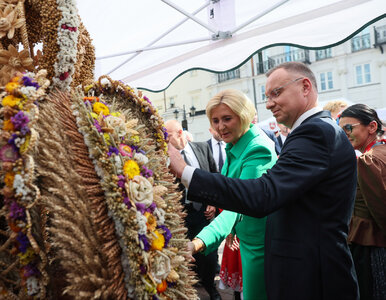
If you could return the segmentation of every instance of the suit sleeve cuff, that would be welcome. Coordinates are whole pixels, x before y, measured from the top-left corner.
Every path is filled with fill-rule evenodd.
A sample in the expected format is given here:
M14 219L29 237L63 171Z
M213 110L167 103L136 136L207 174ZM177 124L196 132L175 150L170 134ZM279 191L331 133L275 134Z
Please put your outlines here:
M186 166L182 174L181 179L182 184L187 188L188 188L192 179L193 174L196 168L190 166Z

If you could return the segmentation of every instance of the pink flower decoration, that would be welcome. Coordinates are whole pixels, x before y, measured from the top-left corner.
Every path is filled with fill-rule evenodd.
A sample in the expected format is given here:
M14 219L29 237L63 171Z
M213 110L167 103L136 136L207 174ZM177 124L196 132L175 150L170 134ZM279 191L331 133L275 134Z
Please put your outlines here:
M132 151L131 147L125 144L120 144L119 147L119 151L122 156L126 156L131 158L132 156Z
M2 161L11 162L15 162L18 157L18 153L14 151L13 147L10 145L8 144L4 146L0 149L0 158Z

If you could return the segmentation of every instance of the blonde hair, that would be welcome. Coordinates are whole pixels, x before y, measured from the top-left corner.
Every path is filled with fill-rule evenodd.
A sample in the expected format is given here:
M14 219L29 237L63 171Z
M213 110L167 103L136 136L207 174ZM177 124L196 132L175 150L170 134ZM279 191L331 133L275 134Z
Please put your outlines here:
M213 109L217 107L218 105L223 104L227 105L235 114L239 116L241 124L242 130L244 130L248 127L256 113L256 109L252 103L246 95L240 91L233 89L227 89L222 91L217 94L207 103L206 110L206 114L212 126L212 122L211 118Z
M329 101L323 108L323 110L327 110L331 112L338 112L342 110L344 108L348 106L347 102L340 100L332 100L334 101Z

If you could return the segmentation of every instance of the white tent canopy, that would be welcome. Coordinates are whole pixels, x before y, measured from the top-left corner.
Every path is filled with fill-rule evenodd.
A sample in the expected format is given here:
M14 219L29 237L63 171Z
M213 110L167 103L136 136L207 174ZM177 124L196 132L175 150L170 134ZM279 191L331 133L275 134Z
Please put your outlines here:
M245 0L173 0L143 0L139 1L113 0L109 2L98 0L83 0L78 3L79 13L93 40L96 50L97 61L96 77L107 73L114 79L123 80L132 86L157 91L163 90L178 76L190 69L199 68L214 71L225 71L236 67L244 62L255 52L266 47L279 44L291 44L299 46L314 48L332 45L342 41L365 26L386 15L386 0L261 0L257 1Z

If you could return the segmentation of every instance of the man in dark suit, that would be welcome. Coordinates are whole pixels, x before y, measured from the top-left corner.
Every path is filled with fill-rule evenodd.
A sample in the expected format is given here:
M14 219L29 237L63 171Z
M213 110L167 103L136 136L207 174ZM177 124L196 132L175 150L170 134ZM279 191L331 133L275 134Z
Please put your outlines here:
M293 299L300 300L355 300L359 299L358 286L352 259L346 241L349 221L352 214L356 185L356 161L355 154L345 134L327 112L317 107L317 90L315 76L308 67L301 63L289 62L278 66L267 73L266 91L268 100L266 107L271 110L277 121L292 129L291 133L288 137L275 166L258 179L248 180L233 179L185 166L184 162L175 155L175 149L170 149L171 168L180 177L183 172L182 181L189 189L188 198L256 217L267 216L265 248L265 277L268 299L273 300Z
M208 144L205 142L188 142L182 128L181 124L175 120L169 120L164 124L168 134L168 142L181 152L180 157L183 157L187 164L193 167L201 169L210 172L217 172L217 168ZM186 191L181 200L186 210L187 214L185 221L186 226L188 230L187 235L189 239L193 239L214 217L216 209L212 206L190 201L186 196ZM214 280L218 259L217 251L214 251L206 256L202 254L198 254L194 256L196 261L196 270L201 281L211 300L215 300L222 299L216 288Z
M209 144L212 154L213 157L215 161L218 172L221 173L221 170L226 158L226 154L225 149L226 144L221 138L217 132L210 127L209 130L212 136L207 142Z

